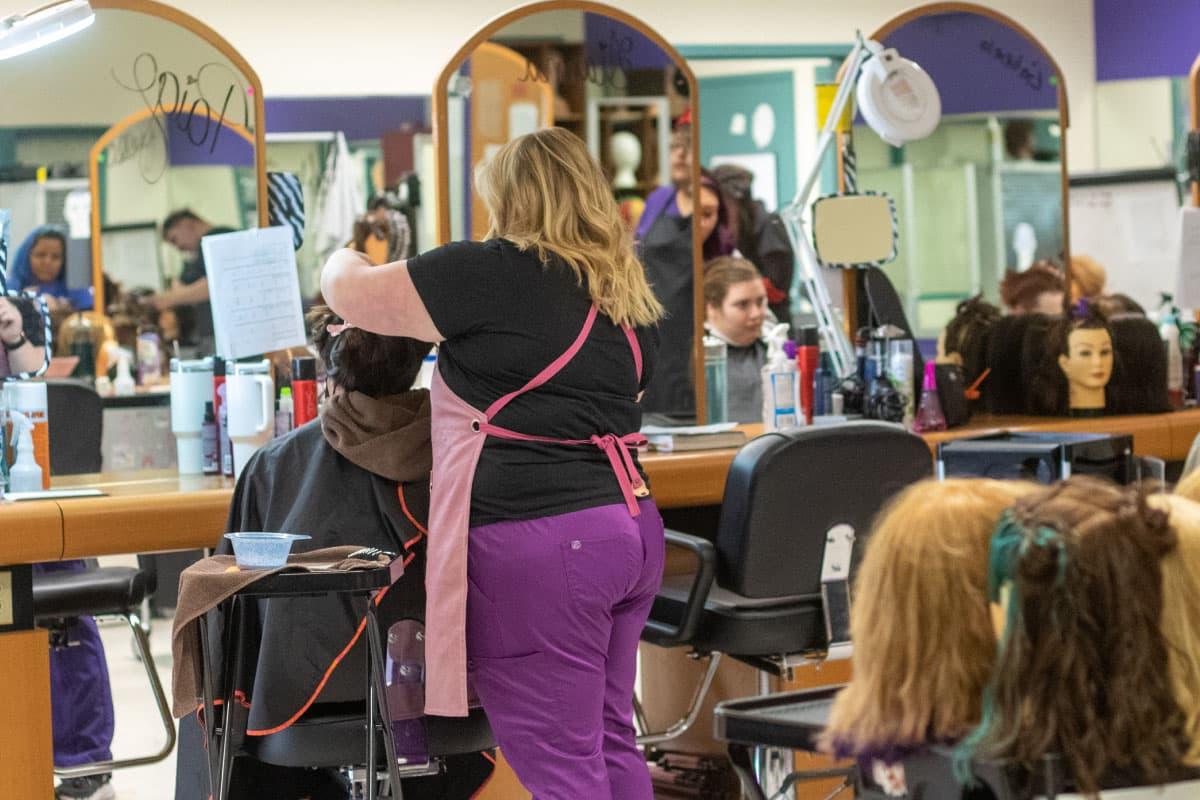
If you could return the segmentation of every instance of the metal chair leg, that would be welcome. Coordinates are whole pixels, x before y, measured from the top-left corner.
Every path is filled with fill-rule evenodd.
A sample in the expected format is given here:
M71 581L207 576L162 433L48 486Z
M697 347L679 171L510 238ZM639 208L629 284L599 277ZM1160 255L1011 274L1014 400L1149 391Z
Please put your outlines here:
M664 731L653 733L644 733L636 738L637 746L646 746L658 744L678 737L692 727L698 717L704 701L710 689L722 656L718 651L708 655L709 661L707 669L698 686L686 715Z
M162 761L173 751L176 740L176 731L173 718L164 691L151 655L150 643L143 625L137 614L132 612L122 616L130 627L134 642L146 672L156 703L166 736L166 742L159 750L150 755L132 758L107 760L69 768L55 769L55 774L60 777L66 779L103 774L119 769L146 765Z
M749 748L736 744L730 744L728 748L729 758L742 785L742 797L746 800L766 800L766 795L756 779L752 756Z

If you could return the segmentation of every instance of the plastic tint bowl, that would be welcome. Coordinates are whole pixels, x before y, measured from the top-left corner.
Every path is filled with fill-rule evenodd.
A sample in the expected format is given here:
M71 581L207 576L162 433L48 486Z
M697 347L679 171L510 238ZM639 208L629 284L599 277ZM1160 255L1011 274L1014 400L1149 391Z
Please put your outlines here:
M285 565L293 543L297 541L311 539L308 535L270 532L240 532L224 534L231 541L237 565L243 568L276 568Z

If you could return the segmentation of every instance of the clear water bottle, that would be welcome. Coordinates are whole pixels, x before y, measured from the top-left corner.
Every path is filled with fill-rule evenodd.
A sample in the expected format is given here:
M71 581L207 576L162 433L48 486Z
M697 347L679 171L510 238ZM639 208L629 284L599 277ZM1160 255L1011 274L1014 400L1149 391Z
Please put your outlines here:
M725 423L728 418L727 387L727 346L721 339L706 335L703 339L705 362L705 373L708 423Z
M424 641L423 626L412 620L403 620L392 625L388 630L385 669L385 680L388 710L397 758L402 763L422 763L428 759L425 721L422 715L424 702Z

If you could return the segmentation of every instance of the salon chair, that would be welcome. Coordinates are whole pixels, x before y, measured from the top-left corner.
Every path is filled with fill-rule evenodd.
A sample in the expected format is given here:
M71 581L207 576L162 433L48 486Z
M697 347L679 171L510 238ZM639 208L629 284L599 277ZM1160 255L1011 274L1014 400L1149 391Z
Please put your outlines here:
M209 774L213 800L224 800L228 796L234 759L242 754L279 767L344 769L352 774L361 767L368 800L385 797L402 800L401 778L437 775L448 757L481 752L496 746L483 709L474 708L466 718L425 717L426 761L400 764L388 720L385 660L387 633L374 600L366 602L366 664L361 702L322 702L319 697L292 725L263 736L246 734L249 707L239 687L255 685L254 640L259 631L258 601L304 597L371 597L393 581L388 567L373 570L315 573L288 572L273 574L251 584L222 604L221 615L225 621L221 633L220 684L216 680L213 649L215 631L207 618L201 616L203 721L208 742ZM376 777L381 772L387 773L388 794L379 795Z
M173 751L176 737L175 727L158 672L151 655L149 638L138 614L146 595L154 589L153 576L135 568L123 567L93 567L80 572L66 572L35 575L32 584L32 601L35 624L50 631L52 645L66 646L72 620L81 616L105 617L114 616L124 619L132 632L135 649L145 669L167 740L159 750L146 756L97 762L55 770L57 776L67 779L107 773L117 769L147 765L163 760Z
M51 475L70 475L96 473L102 470L101 446L103 423L103 408L100 396L89 384L73 380L47 380L46 385L50 443Z
M890 497L910 484L932 475L932 456L924 440L896 425L879 422L855 422L836 426L820 426L766 434L746 443L734 458L727 477L715 542L686 533L666 531L667 544L691 551L697 564L694 573L665 577L641 637L647 643L663 647L687 647L695 657L708 657L708 666L686 715L664 732L646 732L643 723L639 744L654 745L677 737L693 725L713 680L722 653L759 669L761 691L766 694L768 675L787 677L794 666L849 657L849 591L854 557L877 512Z

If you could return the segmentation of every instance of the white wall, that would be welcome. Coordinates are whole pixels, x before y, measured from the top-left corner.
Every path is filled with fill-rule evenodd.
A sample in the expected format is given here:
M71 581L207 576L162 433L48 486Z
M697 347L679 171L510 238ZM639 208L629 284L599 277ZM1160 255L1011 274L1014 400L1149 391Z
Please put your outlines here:
M236 46L260 74L267 96L410 94L430 94L437 74L457 48L485 22L517 5L515 0L446 0L437 3L412 0L347 0L333 5L326 0L172 0L172 4L204 21ZM914 0L677 0L614 0L622 9L639 16L673 43L701 44L756 43L846 43L858 28L867 33L895 14L915 5ZM1038 36L1062 66L1070 96L1073 123L1068 138L1070 167L1077 170L1093 169L1096 162L1094 90L1095 45L1092 0L985 0L984 4L1015 18ZM42 4L37 0L0 0L0 17Z
M1170 78L1147 79L1104 82L1096 85L1097 168L1104 171L1154 167L1171 164L1173 160L1172 87Z

